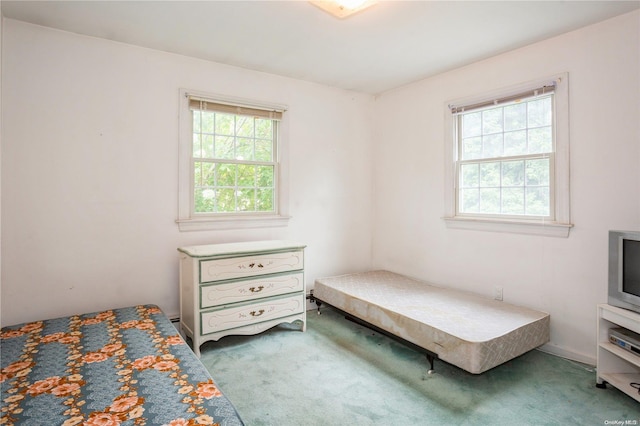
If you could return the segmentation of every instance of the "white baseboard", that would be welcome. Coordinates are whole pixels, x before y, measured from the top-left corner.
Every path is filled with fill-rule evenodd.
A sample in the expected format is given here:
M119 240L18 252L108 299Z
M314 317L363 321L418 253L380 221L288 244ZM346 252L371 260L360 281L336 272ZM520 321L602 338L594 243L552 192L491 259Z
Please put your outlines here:
M556 346L550 344L546 344L538 348L540 351L564 358L570 360L579 362L590 365L595 367L596 363L596 358L593 356L583 354L574 352L567 349Z

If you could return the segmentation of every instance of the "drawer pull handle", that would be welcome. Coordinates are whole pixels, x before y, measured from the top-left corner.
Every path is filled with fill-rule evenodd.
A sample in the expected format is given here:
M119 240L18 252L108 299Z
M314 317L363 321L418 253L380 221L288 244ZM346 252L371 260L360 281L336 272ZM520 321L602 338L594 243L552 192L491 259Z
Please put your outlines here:
M264 309L262 309L257 312L255 311L251 311L250 314L251 316L256 317L257 317L261 315L265 312Z
M259 288L258 286L256 290L256 287L252 287L248 289L253 293L257 293L263 290L264 288L264 286L259 286Z

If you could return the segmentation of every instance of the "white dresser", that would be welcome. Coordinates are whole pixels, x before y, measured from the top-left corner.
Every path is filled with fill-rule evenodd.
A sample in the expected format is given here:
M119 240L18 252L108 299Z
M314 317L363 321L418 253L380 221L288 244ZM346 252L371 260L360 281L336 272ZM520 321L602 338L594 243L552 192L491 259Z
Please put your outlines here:
M304 245L289 241L260 241L252 242L193 246L179 248L180 266L180 324L182 332L192 339L194 353L200 357L200 345L207 341L216 340L228 335L248 335L260 333L280 323L300 321L304 332L306 328L304 262Z

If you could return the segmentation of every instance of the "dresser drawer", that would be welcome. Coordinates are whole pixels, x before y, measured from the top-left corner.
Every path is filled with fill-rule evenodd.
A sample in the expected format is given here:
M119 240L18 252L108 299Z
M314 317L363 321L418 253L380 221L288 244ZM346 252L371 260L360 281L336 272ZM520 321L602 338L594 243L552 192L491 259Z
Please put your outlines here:
M302 270L304 265L303 251L294 251L290 252L285 252L219 259L207 260L200 261L200 282L202 283L268 274L282 272Z
M236 328L261 322L284 317L301 313L304 311L305 305L304 293L281 298L266 299L259 303L252 304L224 309L220 309L201 313L201 334L206 334Z
M208 285L200 287L200 302L201 308L205 308L262 298L296 292L302 292L304 289L304 274L300 272L292 274L263 277L250 280L236 281L228 283Z

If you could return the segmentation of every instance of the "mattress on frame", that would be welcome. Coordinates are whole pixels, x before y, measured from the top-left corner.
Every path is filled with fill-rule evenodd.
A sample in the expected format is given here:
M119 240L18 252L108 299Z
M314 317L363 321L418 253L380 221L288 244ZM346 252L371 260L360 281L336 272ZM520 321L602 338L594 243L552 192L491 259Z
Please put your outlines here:
M546 313L490 299L467 292L439 287L388 271L373 271L368 272L316 279L313 296L351 315L436 354L438 358L474 374L479 374L548 342L550 333L550 316Z
M0 424L21 425L181 425L218 424L231 426L244 425L233 405L221 392L204 366L187 345L162 311L156 305L141 305L132 307L15 325L2 328L0 336L1 351L0 396L2 403Z

